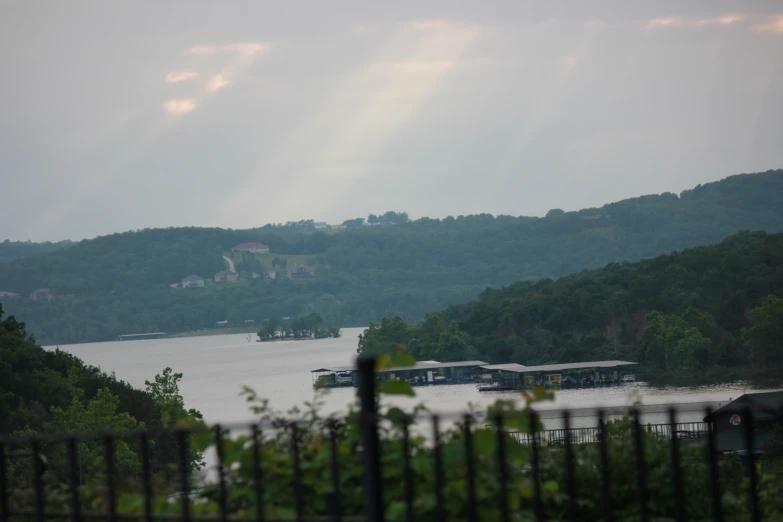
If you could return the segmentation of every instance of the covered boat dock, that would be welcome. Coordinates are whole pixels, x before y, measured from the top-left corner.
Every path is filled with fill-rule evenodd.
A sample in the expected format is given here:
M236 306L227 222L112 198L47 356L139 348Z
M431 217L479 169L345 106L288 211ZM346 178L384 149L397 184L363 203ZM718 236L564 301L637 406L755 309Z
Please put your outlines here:
M451 362L445 363L434 361L419 362L412 366L404 367L389 367L377 372L377 379L382 380L402 380L414 385L458 384L472 382L476 369L487 364L483 361L475 360L471 361ZM357 384L356 369L353 365L344 367L334 367L312 370L313 386L335 387L350 386Z
M122 334L118 336L116 340L119 341L137 340L158 339L165 338L168 334L165 332L151 332L153 333L129 334Z
M615 360L583 362L530 366L526 366L515 363L488 365L483 365L477 370L481 372L480 380L482 384L481 391L504 390L530 388L538 386L581 387L615 384L622 382L635 381L635 377L628 367L638 364L633 362Z

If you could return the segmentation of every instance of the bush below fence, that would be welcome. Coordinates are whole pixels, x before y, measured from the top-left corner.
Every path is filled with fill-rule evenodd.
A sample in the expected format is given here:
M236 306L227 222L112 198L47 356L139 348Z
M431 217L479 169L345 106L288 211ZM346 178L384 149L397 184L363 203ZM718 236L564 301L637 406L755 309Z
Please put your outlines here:
M105 520L284 520L467 520L471 521L574 520L783 520L783 467L777 439L761 456L752 451L743 456L715 454L715 428L708 421L701 443L685 445L677 435L676 409L671 410L668 430L651 431L640 425L636 411L621 420L606 421L599 410L599 425L591 439L578 444L568 411L562 412L565 430L555 445L548 444L535 410L500 401L483 413L432 415L422 410L379 409L373 371L375 360L360 362L360 407L339 418L322 418L314 407L293 418L278 416L259 405L260 422L247 426L192 426L175 430L180 459L177 467L152 470L148 450L156 443L156 433L90 434L4 439L0 448L0 520L100 519ZM117 445L130 440L138 442L140 460L138 473L118 465ZM103 455L103 472L88 479L80 476L80 454L99 448ZM212 470L199 470L190 465L189 453L214 448L217 462ZM746 448L754 447L753 411L743 414ZM429 435L415 434L424 427Z

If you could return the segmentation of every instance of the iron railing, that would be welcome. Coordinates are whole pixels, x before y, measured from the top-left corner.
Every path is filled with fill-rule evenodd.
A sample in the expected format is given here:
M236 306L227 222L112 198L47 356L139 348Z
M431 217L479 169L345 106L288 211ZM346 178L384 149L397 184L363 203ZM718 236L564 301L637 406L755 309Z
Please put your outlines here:
M508 431L508 434L521 444L529 445L533 443L534 435L538 444L555 446L564 445L567 439L573 444L583 444L598 443L602 430L598 427L583 427L583 428L557 429L540 430L534 434L526 432ZM678 439L685 440L697 440L705 438L708 434L709 426L707 422L689 422L685 423L676 423L673 428L671 424L642 424L641 428L648 433L652 433L667 438L671 438L673 432Z
M232 443L227 425L212 427L217 472L207 485L217 506L215 514L198 513L198 494L189 460L191 429L177 429L176 479L166 487L167 505L178 504L177 513L161 513L149 457L155 433L37 435L30 437L0 439L0 522L60 520L152 521L157 520L207 521L333 520L382 522L390 517L391 505L396 502L404 507L395 515L406 522L417 520L424 504L433 506L426 517L446 522L450 502L465 503L460 518L473 522L484 519L488 504L493 509L491 518L509 522L513 520L616 520L617 501L613 498L614 487L606 413L598 409L596 428L571 428L571 413L562 411L563 430L540 430L540 415L530 408L521 412L500 412L482 420L471 414L427 414L431 430L426 436L431 478L426 491L419 490L423 476L414 449L414 428L421 429L424 419L409 415L393 418L379 414L374 358L361 358L358 363L360 410L352 420L335 418L251 424L247 429L247 458L240 463L252 472L245 483L232 478L232 463L225 449ZM705 410L706 422L678 424L676 410L672 407L667 424L643 425L640 413L631 408L627 439L632 448L633 482L636 488L635 517L642 521L650 520L650 472L645 446L651 435L669 440L668 483L671 506L666 509L671 520L686 521L689 491L684 487L680 432L699 438L706 471L704 487L710 507L709 519L720 522L729 519L724 507L716 429L709 409ZM274 430L288 433L290 476L283 485L292 493L291 516L268 516L266 508L274 501L269 490L283 479L274 470L281 462L264 462L264 435ZM746 520L761 522L755 416L759 412L748 409L741 411L745 453L741 460L746 478L738 484L747 500ZM117 444L129 440L136 442L141 466L138 494L142 508L128 511L118 504ZM79 473L79 443L101 441L104 461L100 510L85 508ZM330 484L316 514L311 506L313 489L304 476L312 470L302 438L303 431L317 425L323 436L329 457L320 469ZM597 516L588 519L579 492L584 449L594 450L598 482ZM399 451L392 458L402 466L393 484L384 475L389 457L383 443L390 424L399 429ZM45 449L63 446L68 477L58 489L45 474L54 453ZM460 437L461 452L459 491L445 469L454 470L451 441L442 440L444 422L458 423L448 437ZM17 472L31 475L32 502L18 509L11 506L25 491L11 484L19 478L11 475L8 465L12 461ZM477 443L486 443L486 429L479 442L478 428L486 422L492 429L494 462L477 459ZM339 449L347 422L357 422L359 439L355 455L347 455ZM346 458L360 459L362 473L360 486L353 487L344 476ZM529 460L522 470L508 465L515 441L524 447ZM556 459L565 479L556 494L544 490L552 483L552 459ZM481 492L488 484L476 482L487 466L493 467L491 495ZM363 498L363 508L347 512L343 505L359 490ZM508 431L509 418L534 428L524 432ZM512 482L522 475L530 490L522 496ZM53 509L49 497L67 491L66 509L61 498ZM239 505L233 487L249 493ZM552 509L553 498L565 496L561 509ZM774 410L773 421L781 425L781 412ZM770 422L770 411L764 411L765 424ZM19 467L21 461L30 465Z

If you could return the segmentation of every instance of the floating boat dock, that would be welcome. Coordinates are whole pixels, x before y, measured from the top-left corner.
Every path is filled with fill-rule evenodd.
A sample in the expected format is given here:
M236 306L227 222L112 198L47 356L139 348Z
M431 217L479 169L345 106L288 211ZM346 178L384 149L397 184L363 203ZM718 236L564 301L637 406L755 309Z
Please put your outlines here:
M629 367L638 364L633 362L614 360L598 361L530 366L513 363L489 365L484 365L478 368L479 391L497 391L527 389L539 386L550 387L554 386L563 387L589 387L616 384L635 381L635 376Z
M635 377L629 367L638 364L633 362L613 360L530 366L515 363L495 364L491 365L478 360L454 362L423 361L409 367L390 367L377 372L377 378L382 381L389 380L402 380L414 385L429 385L477 383L480 391L507 391L533 388L539 386L550 387L555 386L563 388L601 386L635 381ZM349 387L357 385L356 368L352 366L318 368L311 371L314 387Z
M167 337L167 332L155 332L153 333L129 334L123 334L118 336L116 340L119 341L137 340L158 339Z
M475 370L488 363L483 361L475 360L474 361L452 362L443 363L435 361L418 362L414 366L404 367L390 367L377 372L378 380L404 380L415 386L423 385L458 384L474 382ZM356 369L353 365L344 367L331 367L312 370L313 385L320 387L344 387L357 385Z

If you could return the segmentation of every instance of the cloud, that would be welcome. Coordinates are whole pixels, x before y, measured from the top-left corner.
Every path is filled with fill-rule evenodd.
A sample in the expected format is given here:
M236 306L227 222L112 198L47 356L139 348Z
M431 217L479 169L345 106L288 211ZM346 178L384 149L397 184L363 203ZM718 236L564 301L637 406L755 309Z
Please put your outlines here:
M234 54L239 54L245 56L260 55L265 54L271 50L271 44L263 42L238 42L222 45L199 45L193 46L186 50L186 54L197 55L213 55L219 52Z
M647 22L646 29L651 30L664 27L679 25L683 24L683 19L679 17L666 17L664 18L658 18L652 19Z
M566 72L570 72L577 64L579 60L579 56L573 55L565 56L559 58Z
M783 15L778 15L773 17L769 17L765 23L761 24L754 25L752 29L757 32L783 33Z
M441 74L449 70L454 66L454 62L449 60L426 61L420 60L407 60L395 62L382 62L374 63L371 67L373 71L384 73L391 73L403 75L418 74Z
M271 45L263 42L243 42L239 43L235 43L224 45L221 49L223 52L236 53L247 56L265 54L271 49Z
M209 81L207 85L207 90L210 92L216 92L229 84L229 81L221 74L215 74Z
M368 23L353 23L355 24L350 24L350 28L356 33L362 34L371 32L375 28L374 24Z
M408 28L419 31L452 31L460 29L469 29L474 30L480 28L477 24L442 18L438 18L436 19L430 19L412 20L406 23Z
M584 26L590 29L595 29L604 28L609 25L605 20L597 19L592 20L588 20L583 22Z
M175 72L170 72L166 75L165 80L168 83L177 83L187 81L198 77L198 73L191 71L173 71Z
M190 48L186 50L186 54L199 55L210 55L215 54L218 50L217 46L211 45L198 45Z
M697 24L699 26L716 24L723 25L729 25L746 19L748 15L740 14L730 14L722 16L708 19L698 20Z
M430 19L428 20L416 20L409 22L410 27L414 29L421 30L434 30L443 29L453 25L455 23L446 19Z
M192 111L196 106L196 102L192 99L169 99L163 104L163 108L169 113L175 115L180 115L185 114Z

